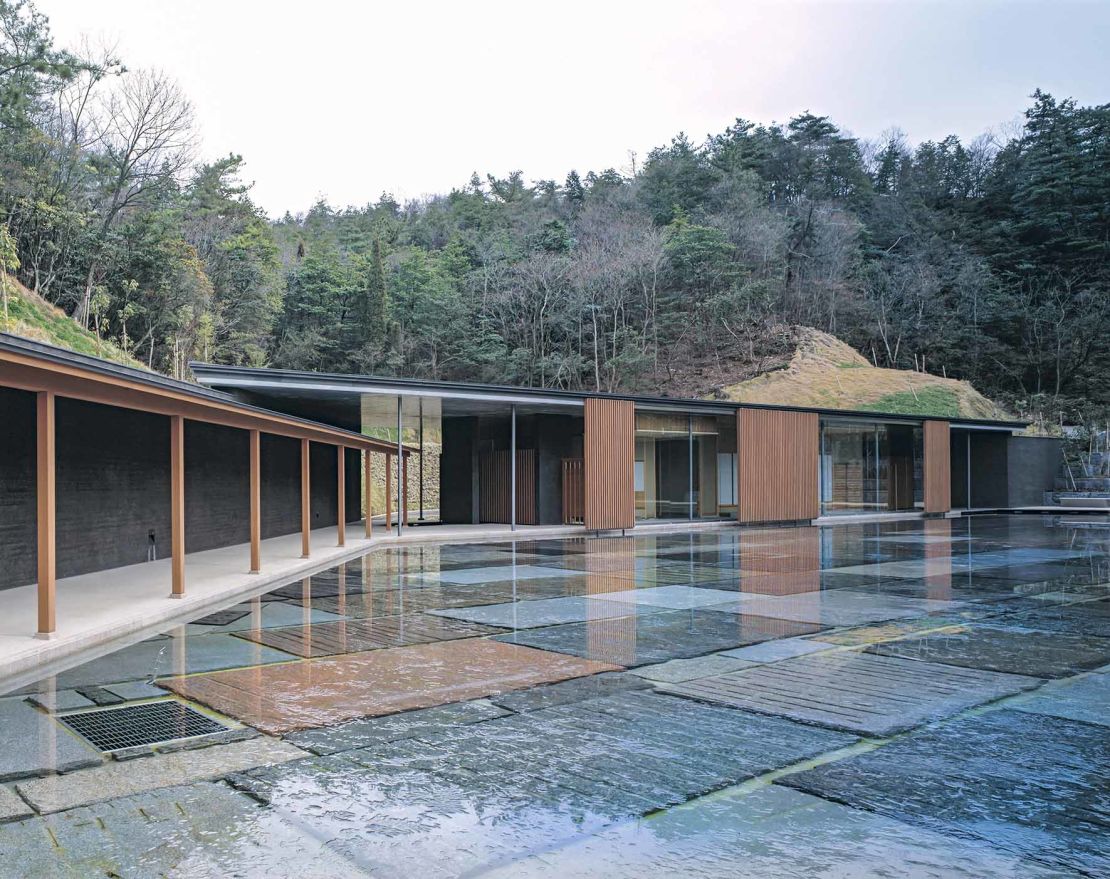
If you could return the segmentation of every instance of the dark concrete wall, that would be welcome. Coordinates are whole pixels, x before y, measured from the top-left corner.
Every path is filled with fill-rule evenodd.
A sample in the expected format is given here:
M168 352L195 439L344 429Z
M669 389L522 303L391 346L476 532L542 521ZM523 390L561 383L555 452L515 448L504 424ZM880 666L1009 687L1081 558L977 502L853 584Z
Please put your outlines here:
M59 578L147 561L148 533L153 529L158 558L170 555L169 423L167 417L60 398L56 399L57 569ZM186 550L192 552L249 541L249 440L245 431L187 421L185 429ZM0 589L32 583L36 580L35 397L29 393L0 389L0 534ZM262 537L298 532L300 528L300 444L298 440L262 435ZM337 518L337 455L333 446L311 445L313 528L334 525ZM360 452L348 449L345 472L347 521L361 518Z
M249 467L249 436L246 431L222 426L185 421L185 522L186 552L191 553L218 547L250 542ZM167 459L163 457L156 462L157 470L163 470Z
M0 514L0 587L34 582L36 576L35 394L0 387Z
M1041 437L1009 436L1008 441L1008 465L1009 505L1013 507L1040 505L1044 503L1044 492L1053 489L1055 477L1062 461L1062 441L1057 438Z
M1008 505L1008 434L1000 433L971 433L971 507L979 508L1004 507ZM965 459L967 454L965 445L964 454Z
M451 524L476 524L478 520L478 456L479 426L477 417L447 417L442 420L443 441L440 462L440 521Z
M967 431L951 430L950 436L951 505L953 509L968 507L967 488Z
M153 530L159 559L170 553L169 423L167 417L68 399L56 398L57 573L59 578L146 561L149 531ZM34 517L33 504L27 515Z
M562 524L562 458L581 457L584 425L582 417L557 415L541 415L536 417L535 446L537 450L538 492L537 499L539 524Z

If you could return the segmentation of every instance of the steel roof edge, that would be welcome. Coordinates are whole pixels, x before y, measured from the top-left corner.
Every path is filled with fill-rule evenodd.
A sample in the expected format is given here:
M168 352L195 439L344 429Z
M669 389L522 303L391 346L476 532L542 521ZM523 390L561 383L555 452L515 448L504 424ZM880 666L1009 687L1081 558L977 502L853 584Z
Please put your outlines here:
M700 399L524 387L504 385L403 378L252 367L230 366L190 361L189 367L200 381L234 377L253 378L252 388L265 387L257 381L268 377L272 387L293 383L390 386L424 392L436 390L472 395L483 392L492 395L506 395L528 397L537 395L570 401L579 401L591 398L628 400L644 406L702 408L730 411L745 409L810 412L831 417L851 417L875 420L946 420L961 426L1021 430L1028 426L1029 422L969 418L945 419L922 415L878 412L870 410L854 410Z
M97 374L130 380L151 386L192 396L201 401L215 402L232 406L245 413L295 422L316 429L348 436L362 441L376 439L335 426L245 403L233 395L201 385L197 385L138 368L7 333L0 332L0 350L19 354L30 355L55 364L77 366ZM406 451L412 450L406 445Z

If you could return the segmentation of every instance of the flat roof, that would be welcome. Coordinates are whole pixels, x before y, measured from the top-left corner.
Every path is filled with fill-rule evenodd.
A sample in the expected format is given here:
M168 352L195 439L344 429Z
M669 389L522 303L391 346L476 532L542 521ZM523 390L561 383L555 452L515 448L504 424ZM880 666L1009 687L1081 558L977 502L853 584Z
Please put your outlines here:
M725 414L742 409L801 411L832 417L921 422L931 420L933 416L797 406L570 390L461 382L220 365L190 361L190 367L198 381L209 386L290 397L306 391L332 395L371 394L397 396L427 397L483 403L506 403L544 408L549 407L568 408L581 407L587 398L601 398L631 401L641 408ZM963 418L948 419L953 427L969 429L1022 430L1028 422Z
M331 425L244 403L233 395L137 368L6 333L0 333L0 386L30 391L49 390L62 397L154 412L182 414L187 418L238 427L248 425L264 432L299 437L331 444L396 453L395 445Z

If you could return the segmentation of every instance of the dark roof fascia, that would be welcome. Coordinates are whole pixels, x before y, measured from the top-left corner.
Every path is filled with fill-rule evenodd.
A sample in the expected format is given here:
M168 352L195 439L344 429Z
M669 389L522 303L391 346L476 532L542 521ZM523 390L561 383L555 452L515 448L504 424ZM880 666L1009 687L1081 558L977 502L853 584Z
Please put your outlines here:
M829 417L921 422L932 419L928 416L877 412L869 410L852 410L700 399L665 397L472 383L263 368L231 366L191 362L189 366L200 381L212 381L218 385L219 379L244 378L269 380L274 388L291 382L350 385L354 391L359 386L376 386L396 387L413 391L474 394L485 392L491 395L540 396L571 401L581 401L591 398L626 400L645 406L714 409L724 412L734 412L739 409L808 412ZM948 419L965 425L1022 430L1028 426L1028 422L964 418ZM257 383L253 388L262 389Z
M6 333L0 333L0 350L31 356L54 364L78 367L99 375L133 381L155 388L191 396L203 402L215 402L232 406L245 413L291 421L316 429L339 433L363 441L368 440L365 436L344 429L280 412L244 403L231 394L171 378L155 373Z

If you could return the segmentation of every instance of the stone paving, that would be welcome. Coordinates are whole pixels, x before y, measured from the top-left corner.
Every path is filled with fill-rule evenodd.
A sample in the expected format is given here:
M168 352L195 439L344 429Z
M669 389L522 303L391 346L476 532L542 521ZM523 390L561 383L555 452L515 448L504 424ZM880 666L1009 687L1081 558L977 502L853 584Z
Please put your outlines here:
M820 627L814 624L700 609L684 611L661 612L609 621L601 620L525 631L499 636L496 640L618 664L628 667L692 657L764 641L781 636L817 632Z
M1105 781L1110 733L1110 532L1025 516L813 527L765 528L410 548L379 552L285 585L0 698L0 876L294 876L298 879L372 876L803 876L1072 877L1110 874L1103 849L1110 793ZM58 713L165 697L167 689L226 720L227 732L101 754L59 722Z
M952 667L882 656L840 651L821 655L799 657L753 669L742 670L663 687L668 691L679 695L872 736L888 736L1039 685L1038 679Z
M613 665L500 643L494 640L475 639L464 641L449 641L354 654L344 657L165 679L164 685L174 692L271 734L330 725L357 717L376 716L470 699L547 682L613 670Z
M1103 665L1110 661L1110 640L1058 632L1045 632L1022 627L972 624L957 630L950 630L917 638L879 644L868 648L871 652L937 663L1045 678L1064 677Z
M982 838L1002 850L1095 876L1110 874L1110 852L1105 831L1110 821L1110 797L1106 769L1110 762L1110 742L1103 727L1021 711L1000 710L920 730L874 751L783 778L783 784L943 832Z

